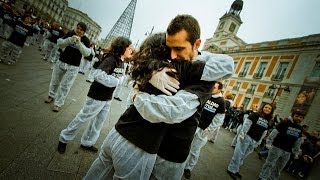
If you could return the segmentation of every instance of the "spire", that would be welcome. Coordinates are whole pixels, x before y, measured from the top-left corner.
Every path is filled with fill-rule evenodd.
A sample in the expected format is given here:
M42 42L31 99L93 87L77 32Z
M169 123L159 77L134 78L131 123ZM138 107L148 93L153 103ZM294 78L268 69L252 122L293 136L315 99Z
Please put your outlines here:
M120 36L130 38L131 30L134 17L135 9L137 1L138 0L131 0L131 1L119 18L110 31L106 37L102 47L107 47L110 42L111 42L113 38Z

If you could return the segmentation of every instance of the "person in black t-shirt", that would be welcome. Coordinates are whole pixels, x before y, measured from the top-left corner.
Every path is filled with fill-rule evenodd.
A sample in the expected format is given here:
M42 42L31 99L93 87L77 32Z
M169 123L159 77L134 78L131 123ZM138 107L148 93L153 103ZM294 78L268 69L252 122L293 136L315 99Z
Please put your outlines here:
M45 55L43 59L43 60L47 60L48 62L55 63L58 52L59 46L58 48L57 41L58 39L63 37L64 36L64 32L62 30L60 26L57 22L54 22L52 25L51 29L48 30L47 35L47 40L45 44L45 52L44 50Z
M225 106L224 99L221 92L223 87L222 83L218 81L214 83L214 87L212 92L212 96L210 98L206 103L203 108L197 129L192 142L191 147L184 171L184 175L188 180L191 176L191 172L193 168L196 164L199 158L201 149L208 141L208 137L211 138L212 132L217 131L219 127L223 124L223 122L225 115Z
M270 103L266 103L258 112L254 112L247 116L244 121L243 126L239 133L233 156L228 166L227 172L231 177L233 179L241 178L242 177L239 172L240 167L243 163L243 161L247 158L249 154L253 152L254 148L258 147L261 142L266 135L269 127L269 122L273 116L274 106Z
M290 159L291 151L294 155L294 159L298 159L298 156L301 144L303 140L302 135L302 128L300 124L303 120L305 116L305 112L296 108L289 117L285 119L276 126L267 138L266 143L266 147L269 149L268 154L266 161L262 167L261 171L258 178L265 180L270 179L275 179L275 180L279 179L281 172L289 160Z
M82 56L88 56L91 51L89 47L90 43L89 39L84 35L87 27L83 22L79 22L74 30L67 33L64 37L57 40L57 44L61 49L65 48L61 54L59 59L54 66L50 83L48 97L45 101L45 103L50 103L54 101L54 105L53 110L55 112L59 112L62 105L64 105L64 101L70 90L78 73L80 63Z
M90 87L84 107L80 111L76 116L69 124L66 128L61 131L59 141L58 150L61 154L65 152L67 143L75 138L76 132L80 127L82 125L88 121L90 121L89 126L83 134L81 141L81 148L95 152L99 151L94 145L99 137L100 131L104 123L107 118L110 108L112 95L116 86L119 82L119 78L123 75L123 61L127 58L131 58L133 49L130 40L126 38L122 37L116 37L111 44L111 50L109 51L109 55L106 60L104 60L97 70L94 77L94 81Z
M96 71L96 70L101 63L103 58L99 56L101 56L100 54L100 50L97 50L95 53L94 57L92 59L92 67L89 74L88 75L87 79L86 80L87 82L92 83L94 80L94 75Z
M9 36L8 40L3 42L1 48L0 47L1 61L4 63L9 65L11 64L15 64L20 55L22 51L22 47L23 47L27 37L32 35L32 28L31 23L32 21L31 16L27 15L23 17L23 22L19 21L13 21L12 24L14 28L13 33Z

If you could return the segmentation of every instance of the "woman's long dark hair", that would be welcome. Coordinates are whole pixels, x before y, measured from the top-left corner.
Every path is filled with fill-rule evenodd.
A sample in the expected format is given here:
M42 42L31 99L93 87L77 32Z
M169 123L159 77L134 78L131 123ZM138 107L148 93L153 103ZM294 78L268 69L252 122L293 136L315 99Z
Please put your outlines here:
M145 38L145 40L140 47L139 51L132 57L133 65L130 70L131 72L131 78L137 82L139 82L139 89L142 90L151 78L152 76L153 71L157 70L161 70L165 67L172 67L168 60L170 57L170 49L166 46L165 39L165 33L158 33L150 35L146 40Z
M127 38L123 37L119 36L121 37L116 37L111 43L110 48L109 46L108 51L104 57L109 57L107 56L112 55L119 58L125 53L127 47L128 47L133 43Z

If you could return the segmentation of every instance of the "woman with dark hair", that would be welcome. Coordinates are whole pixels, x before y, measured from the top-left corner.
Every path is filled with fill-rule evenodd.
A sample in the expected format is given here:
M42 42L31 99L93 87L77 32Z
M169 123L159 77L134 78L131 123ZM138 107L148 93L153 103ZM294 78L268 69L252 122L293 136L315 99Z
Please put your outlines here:
M131 77L135 82L134 88L135 92L132 98L133 103L121 116L113 129L111 129L102 146L99 156L92 164L84 179L105 179L110 176L111 169L114 169L113 179L149 179L151 175L157 156L159 148L167 132L170 125L184 121L196 128L197 124L194 114L199 111L211 93L212 82L200 82L201 79L212 77L218 78L231 76L233 70L232 62L230 57L225 55L220 59L216 59L211 63L225 63L221 68L232 67L229 72L225 69L217 74L215 70L208 70L206 61L195 61L175 60L169 61L170 55L170 50L166 45L164 33L160 33L149 36L142 44L139 50L132 59L134 62L131 69ZM164 72L168 78L173 77L179 80L180 84L180 90L173 96L164 95L163 88L160 92L161 83L161 79L155 78L160 72ZM165 87L172 92L173 87ZM201 86L191 86L193 83ZM202 59L210 58L207 56ZM216 76L212 75L213 71Z
M80 127L83 124L88 121L90 121L89 125L83 135L81 139L81 148L95 152L99 151L94 145L99 137L100 131L108 115L110 109L112 96L114 90L119 81L119 79L123 73L123 61L127 58L131 58L133 49L131 45L132 44L130 40L126 38L122 37L117 37L111 44L110 50L104 60L96 71L94 77L94 81L90 87L84 107L80 111L67 127L61 131L59 141L58 150L61 154L65 152L67 143L75 138L76 132Z
M273 105L267 102L258 112L253 112L245 118L242 129L239 133L238 137L233 156L228 166L227 173L234 179L240 178L242 177L239 172L240 167L249 154L253 152L254 148L255 148L260 144L267 133L269 125L269 121L272 119L274 110Z

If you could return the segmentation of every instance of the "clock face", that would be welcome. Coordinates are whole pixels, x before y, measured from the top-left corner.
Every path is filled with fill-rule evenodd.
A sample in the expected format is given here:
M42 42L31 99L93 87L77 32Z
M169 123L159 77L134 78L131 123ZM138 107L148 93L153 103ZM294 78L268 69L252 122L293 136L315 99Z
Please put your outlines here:
M232 23L231 24L229 28L229 31L231 32L235 32L234 31L236 27L236 24Z
M222 29L225 23L226 22L221 22L218 29Z

